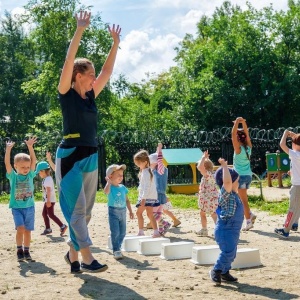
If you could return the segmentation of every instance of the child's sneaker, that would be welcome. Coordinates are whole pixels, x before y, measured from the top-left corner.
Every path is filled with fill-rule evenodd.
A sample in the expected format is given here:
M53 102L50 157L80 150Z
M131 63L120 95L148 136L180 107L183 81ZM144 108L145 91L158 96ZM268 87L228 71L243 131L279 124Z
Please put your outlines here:
M217 285L221 285L221 270L213 270L213 269L209 271L209 275L211 280Z
M29 251L24 251L24 257L26 261L32 261L32 259Z
M238 278L235 277L230 274L228 270L226 273L222 274L221 275L221 279L228 282L234 282L238 281Z
M52 229L50 228L46 229L41 233L41 235L45 235L50 234L52 233Z
M298 229L298 223L294 223L292 226L291 230L293 231L297 231Z
M162 227L161 226L158 230L160 235L164 236L165 232L164 233L164 228Z
M252 227L253 229L253 223L250 221L251 222L247 222L246 226L241 230L243 231L249 231Z
M159 233L154 233L152 234L152 238L160 238L161 236L162 235L158 232Z
M254 224L257 217L256 215L251 212L250 213L250 219L252 223L253 224Z
M60 231L61 232L60 235L62 237L66 231L68 227L68 226L64 224L61 228Z
M181 220L180 222L177 218L175 221L174 219L173 226L173 227L177 227L181 224Z
M163 225L163 229L165 233L171 226L171 223L167 222Z
M208 236L208 230L205 228L203 228L195 233L199 236Z
M17 258L19 262L26 260L25 259L23 250L21 251L17 251Z
M122 255L121 251L116 251L113 253L113 257L117 260L123 259L123 255Z
M279 236L284 238L288 238L289 237L289 233L285 232L284 229L275 229L274 232Z

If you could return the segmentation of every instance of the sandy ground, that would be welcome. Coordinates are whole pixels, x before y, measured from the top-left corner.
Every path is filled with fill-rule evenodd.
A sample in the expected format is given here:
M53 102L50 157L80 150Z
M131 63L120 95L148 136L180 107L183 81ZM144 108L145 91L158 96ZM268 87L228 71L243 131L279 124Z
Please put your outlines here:
M263 186L262 191L258 188L250 187L250 189L248 191L248 195L261 195L262 192L263 197L265 200L266 201L272 202L273 201L280 201L284 199L288 199L289 197L289 192L290 188L288 187L279 188L277 187L264 187Z
M59 228L53 223L53 234L48 236L40 236L44 228L41 214L42 208L42 202L36 202L36 229L32 235L31 253L36 262L16 262L15 235L11 213L7 205L0 205L1 216L0 263L0 299L156 299L295 299L300 299L300 287L299 282L300 270L299 266L300 256L299 246L300 232L292 232L288 240L279 239L273 232L274 228L282 226L285 216L270 216L264 212L254 211L258 217L253 230L241 233L240 237L239 248L246 248L250 247L259 249L262 266L248 269L232 270L232 275L239 277L239 283L230 284L222 283L221 287L214 286L208 275L211 266L197 266L188 259L180 260L164 260L156 256L145 256L132 252L124 252L125 258L116 262L107 246L107 238L109 234L107 214L107 207L103 204L95 204L92 221L89 226L92 239L94 243L92 250L96 258L102 263L108 264L109 268L106 272L94 274L84 273L77 275L70 274L69 266L65 262L63 257L67 250L66 239L59 236ZM182 223L180 227L171 229L167 235L172 241L193 241L198 245L212 245L216 243L212 237L213 223L209 218L209 237L199 237L193 232L199 229L199 217L197 211L174 209L174 213L179 217ZM132 221L128 220L128 234L135 234L137 230L137 219ZM59 204L56 208L57 215L61 216ZM270 194L282 192L278 188ZM147 235L152 234L148 230Z

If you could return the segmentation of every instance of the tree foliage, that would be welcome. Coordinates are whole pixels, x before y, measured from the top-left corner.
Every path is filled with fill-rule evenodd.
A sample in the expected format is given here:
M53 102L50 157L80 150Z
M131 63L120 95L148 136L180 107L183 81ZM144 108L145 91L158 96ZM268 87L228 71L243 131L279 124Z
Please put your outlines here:
M164 72L139 83L129 83L125 74L121 74L117 80L107 85L97 101L99 112L99 131L112 130L119 132L139 130L145 132L152 130L159 132L171 130L187 131L211 130L218 127L230 126L233 119L240 115L246 118L250 127L273 128L296 126L300 116L299 48L300 44L300 1L289 0L289 8L286 12L274 10L272 6L257 10L249 4L247 9L243 10L227 1L215 10L212 16L202 16L197 25L197 33L194 37L188 33L176 49L175 66ZM41 133L61 132L61 119L57 97L57 85L68 47L76 27L74 15L81 9L89 9L76 0L30 0L26 6L26 12L18 23L8 14L1 20L0 45L0 58L4 70L0 75L0 103L1 115L10 116L13 123L1 123L2 133L4 128L13 135L16 131ZM112 42L100 15L96 13L84 35L77 56L87 57L93 61L97 72L101 69ZM25 24L30 26L26 35L22 29Z

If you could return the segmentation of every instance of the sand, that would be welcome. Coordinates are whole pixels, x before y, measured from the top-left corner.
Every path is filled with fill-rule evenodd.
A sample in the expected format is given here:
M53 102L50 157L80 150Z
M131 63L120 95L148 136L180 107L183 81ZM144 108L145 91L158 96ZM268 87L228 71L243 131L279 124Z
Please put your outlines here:
M89 226L93 242L92 251L99 261L108 265L108 271L101 273L83 273L79 275L73 275L63 258L68 248L65 241L66 237L60 237L58 225L52 223L53 233L47 236L39 235L45 229L41 213L43 203L36 202L36 215L35 230L32 235L31 254L35 262L18 262L16 258L15 233L11 212L6 205L0 205L1 218L0 261L0 299L154 299L294 299L300 299L300 291L299 278L300 272L299 263L300 255L299 246L300 236L299 232L291 232L288 240L277 237L273 232L275 227L281 227L284 221L285 215L270 216L267 212L254 211L257 215L255 226L251 231L241 233L238 248L255 248L259 249L262 266L237 270L232 270L232 274L240 279L238 283L222 283L221 287L216 287L211 281L208 275L211 265L201 266L196 265L188 259L178 260L164 260L157 256L146 256L133 252L124 252L124 259L116 262L107 246L107 238L109 234L107 208L105 204L95 204L92 221ZM193 232L201 227L197 210L172 210L183 223L177 228L171 228L167 236L173 241L194 241L196 245L214 245L215 241L212 235L214 226L212 221L209 217L209 237L199 237ZM127 234L137 234L137 220L127 220ZM58 203L55 211L62 217ZM150 235L152 230L148 230L145 234ZM282 192L278 189L271 194Z

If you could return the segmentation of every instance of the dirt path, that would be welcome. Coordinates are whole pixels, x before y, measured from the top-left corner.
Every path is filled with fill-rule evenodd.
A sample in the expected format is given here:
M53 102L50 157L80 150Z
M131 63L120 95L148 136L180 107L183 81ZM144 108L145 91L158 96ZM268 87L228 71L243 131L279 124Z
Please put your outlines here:
M116 262L107 248L108 227L107 210L105 204L95 204L94 213L90 226L90 231L94 244L92 250L99 261L108 264L109 268L107 272L96 274L84 273L76 276L69 273L69 268L63 257L67 250L65 240L59 236L58 228L53 224L53 234L48 236L40 236L43 229L43 221L41 215L42 203L38 202L36 206L36 229L33 233L31 249L32 257L37 261L28 263L16 261L15 234L11 212L6 205L0 205L1 216L0 265L0 299L7 299L145 299L291 299L300 299L300 293L299 281L300 271L299 265L300 255L299 246L300 236L299 232L293 232L288 240L282 240L273 234L274 227L282 226L285 216L270 216L264 212L255 212L258 216L254 229L248 232L242 232L240 237L239 248L259 248L262 267L231 271L239 278L239 283L233 284L223 284L219 288L214 286L207 275L211 266L195 266L189 259L170 261L163 260L156 256L145 256L132 252L125 252L125 259ZM211 235L213 231L213 223L209 218L209 230L210 236L202 238L195 235L194 231L199 229L199 217L197 211L185 210L173 210L181 220L182 224L179 228L172 228L167 235L172 241L193 241L198 245L205 245L216 244ZM137 220L128 221L128 234L135 234L137 230ZM61 216L58 205L56 211Z

